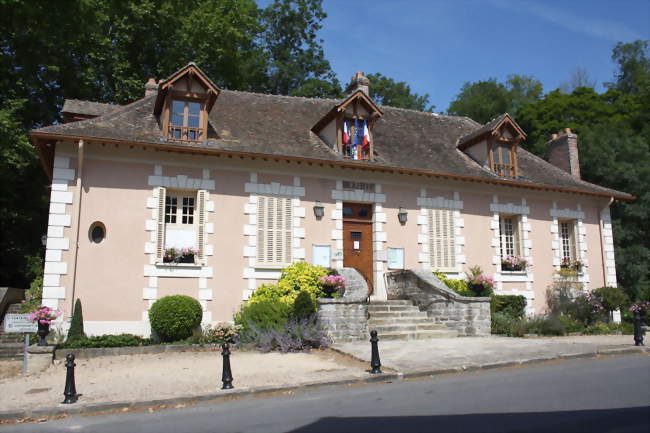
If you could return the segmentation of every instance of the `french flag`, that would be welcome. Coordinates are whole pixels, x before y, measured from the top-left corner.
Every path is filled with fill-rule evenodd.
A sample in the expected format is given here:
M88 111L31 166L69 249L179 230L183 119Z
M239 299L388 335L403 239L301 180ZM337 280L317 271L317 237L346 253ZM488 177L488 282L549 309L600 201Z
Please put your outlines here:
M367 124L367 120L364 120L363 129L363 143L364 147L367 147L370 143L370 139L369 132Z
M349 133L349 129L348 122L344 122L343 135L342 140L343 138L343 144L349 144L350 138Z

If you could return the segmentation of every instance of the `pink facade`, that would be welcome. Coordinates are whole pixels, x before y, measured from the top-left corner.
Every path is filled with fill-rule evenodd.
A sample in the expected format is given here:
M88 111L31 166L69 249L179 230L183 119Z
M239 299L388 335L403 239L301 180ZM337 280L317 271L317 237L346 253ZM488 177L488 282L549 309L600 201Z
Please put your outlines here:
M329 267L343 266L342 237L342 203L368 203L373 205L373 271L376 299L384 299L383 274L396 266L411 269L434 269L428 237L428 209L439 208L451 211L453 258L447 273L451 278L462 278L470 266L478 265L497 280L497 293L526 295L531 315L545 310L545 290L553 283L554 273L559 267L559 224L566 220L575 225L576 256L586 263L580 276L587 289L616 284L608 199L591 195L556 192L445 179L439 177L392 174L294 162L156 151L138 146L105 144L86 140L81 156L78 142L62 141L56 143L43 297L44 304L64 310L64 322L69 319L74 298L82 299L86 330L91 334L129 332L148 335L147 309L157 299L170 294L185 294L201 300L205 323L231 320L241 304L260 284L273 281L279 276L280 268L259 266L257 201L263 196L290 198L290 261L321 261L329 248ZM162 188L169 194L193 196L206 190L204 263L195 265L163 264L156 257L156 234L160 228L156 194ZM501 272L499 218L507 214L519 223L518 249L533 265L525 272ZM104 239L97 244L90 239L89 231L94 222L101 222L107 231ZM389 249L403 249L403 262L390 260ZM318 200L324 208L324 218L316 219L313 209ZM398 209L408 212L405 225L398 221ZM346 188L347 182L363 183L365 189Z

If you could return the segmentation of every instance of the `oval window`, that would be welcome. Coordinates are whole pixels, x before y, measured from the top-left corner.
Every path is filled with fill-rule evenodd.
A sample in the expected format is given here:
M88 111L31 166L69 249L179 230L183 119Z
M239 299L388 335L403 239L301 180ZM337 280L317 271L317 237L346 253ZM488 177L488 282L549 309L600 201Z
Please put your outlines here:
M100 222L96 222L91 225L89 232L89 237L92 243L98 243L102 242L106 235L106 230L104 225Z

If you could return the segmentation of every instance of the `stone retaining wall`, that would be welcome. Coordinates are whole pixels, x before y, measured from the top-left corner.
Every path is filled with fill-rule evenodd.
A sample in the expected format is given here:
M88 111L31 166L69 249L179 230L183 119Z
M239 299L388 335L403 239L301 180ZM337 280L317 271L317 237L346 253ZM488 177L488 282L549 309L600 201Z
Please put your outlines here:
M346 279L345 290L341 298L325 298L319 299L319 305L317 314L319 323L333 342L350 341L368 338L368 329L367 325L368 315L368 287L366 282L359 272L352 268L340 268L335 271Z
M405 270L386 273L388 299L411 299L423 311L427 312L428 316L436 322L458 331L459 335L472 336L483 336L490 335L491 329L490 297L462 297L450 289L430 272L422 270Z

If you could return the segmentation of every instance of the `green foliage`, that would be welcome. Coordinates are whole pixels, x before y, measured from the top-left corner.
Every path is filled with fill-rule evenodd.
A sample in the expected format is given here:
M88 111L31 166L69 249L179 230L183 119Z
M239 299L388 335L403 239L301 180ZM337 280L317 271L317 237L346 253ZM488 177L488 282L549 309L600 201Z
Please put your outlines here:
M32 278L29 288L26 292L26 299L21 308L21 313L27 313L36 310L42 303L43 270L43 261L40 255L30 256L26 257L27 261L27 270L26 277L27 279Z
M625 93L640 94L648 91L648 86L650 86L650 60L648 56L649 41L636 40L636 41L629 43L618 42L612 52L612 59L618 66L618 71L615 77L615 83L607 83L608 87L614 87Z
M301 319L306 318L312 315L316 312L317 308L317 304L312 297L307 291L300 291L294 302L292 312L292 316L297 319Z
M195 299L191 297L183 295L174 295L170 296L166 296L156 301L151 307L149 311L149 318L152 329L163 342L171 342L185 339L191 336L200 324L202 317L202 309L200 303Z
M344 96L338 79L334 78L330 81L316 78L309 78L304 81L304 83L290 92L290 96L299 96L313 98L327 98L338 99Z
M567 315L561 315L557 316L558 320L562 323L567 333L580 333L584 331L585 327L582 322L578 321Z
M526 326L526 333L533 334L537 334L547 336L561 336L567 333L565 326L559 316L553 315L548 315L550 316L539 317L528 320Z
M83 319L82 306L81 302L79 298L77 298L74 305L73 313L69 330L68 329L67 341L71 341L83 338L85 338L83 323Z
M505 314L516 319L521 319L525 316L526 299L524 296L518 295L491 295L491 310L492 314L497 313Z
M510 315L503 313L496 312L491 314L491 332L492 334L512 336L513 324L517 320Z
M602 287L594 290L593 294L599 297L602 304L606 311L611 312L620 309L622 310L629 306L630 300L623 290L617 287Z
M370 81L371 96L376 103L395 107L423 111L432 111L436 107L429 104L429 94L420 95L416 93L412 93L410 86L406 83L401 81L397 82L393 79L385 76L379 73L367 74Z
M77 348L93 348L116 347L139 346L144 346L154 344L151 339L141 337L137 335L129 334L112 335L108 334L107 335L84 337L72 340L68 339L65 343L59 345L60 348L66 348L70 349Z
M442 282L448 287L455 292L462 296L475 297L476 295L468 286L467 282L464 280L451 279L447 278L445 273L441 272L433 271L434 275Z
M241 327L241 332L242 340L245 340L258 330L275 329L281 329L287 322L291 314L291 310L290 306L283 302L278 302L277 300L266 299L255 302L249 302L244 304L239 312L235 316L235 323Z
M519 75L511 75L505 84L497 82L495 78L474 82L466 82L461 89L455 100L451 102L447 112L451 114L467 116L480 123L485 123L503 113L508 112L516 117L520 108L530 102L539 100L542 94L542 83L531 77Z

